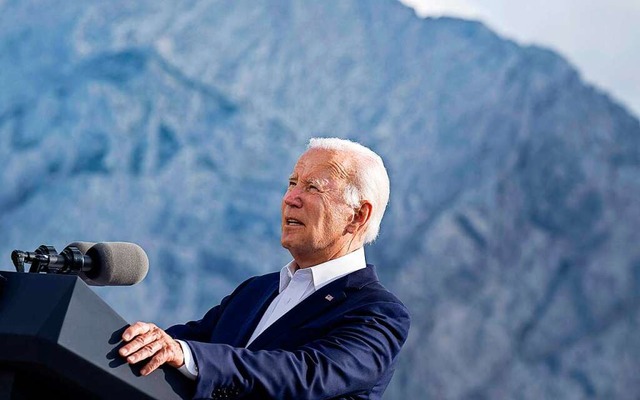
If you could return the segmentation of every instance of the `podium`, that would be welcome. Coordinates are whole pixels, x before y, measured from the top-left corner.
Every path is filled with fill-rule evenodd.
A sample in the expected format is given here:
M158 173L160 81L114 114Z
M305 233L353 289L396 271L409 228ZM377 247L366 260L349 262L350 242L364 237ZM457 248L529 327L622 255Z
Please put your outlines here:
M122 345L120 338L128 323L111 308L77 276L64 275L19 273L0 271L0 400L41 399L184 399L192 397L195 385L173 368L164 366L147 376L140 375L138 365L130 366L116 353Z

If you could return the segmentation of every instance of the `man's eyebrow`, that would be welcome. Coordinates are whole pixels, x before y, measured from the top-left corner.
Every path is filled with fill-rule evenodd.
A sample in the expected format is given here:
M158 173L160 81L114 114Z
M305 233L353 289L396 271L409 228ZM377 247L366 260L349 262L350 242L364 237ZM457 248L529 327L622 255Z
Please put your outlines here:
M297 175L293 174L289 176L288 180L297 180Z
M317 185L315 186L323 187L329 184L329 180L325 178L312 178L305 180L305 183L308 184Z

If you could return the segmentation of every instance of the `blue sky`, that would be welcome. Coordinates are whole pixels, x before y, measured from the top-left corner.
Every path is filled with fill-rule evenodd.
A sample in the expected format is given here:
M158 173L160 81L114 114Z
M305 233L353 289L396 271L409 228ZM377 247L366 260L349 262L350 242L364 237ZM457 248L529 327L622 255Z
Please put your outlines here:
M608 92L619 102L636 115L640 117L640 85L638 76L640 69L640 0L610 0L606 2L592 2L581 0L542 0L532 1L510 0L400 0L406 4L412 6L420 16L454 16L482 21L501 35L523 44L535 44L550 48L560 53L576 67L586 81Z

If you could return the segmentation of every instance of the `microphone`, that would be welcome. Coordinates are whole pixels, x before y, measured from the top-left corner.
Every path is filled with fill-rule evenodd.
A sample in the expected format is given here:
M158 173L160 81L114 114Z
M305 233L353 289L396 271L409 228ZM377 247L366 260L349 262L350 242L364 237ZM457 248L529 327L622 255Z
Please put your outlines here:
M78 274L87 284L95 286L126 286L135 284L143 280L147 276L149 265L149 261L147 255L143 249L136 244L127 242L102 242L89 247L85 252L85 256L88 256L92 261L92 267L87 270L83 270ZM91 242L76 242L79 246L80 251L86 248Z
M141 281L147 275L149 263L147 255L141 247L133 243L123 242L105 242L101 243L83 242L72 242L59 255L52 246L41 245L34 253L16 250L12 251L12 259L19 273L24 270L24 262L32 263L29 272L35 273L40 272L71 274L76 274L88 284L95 286L119 286L132 285Z
M78 242L73 242L67 245L66 247L76 247L82 254L86 254L89 249L96 244L98 243L94 242L86 242L76 241Z

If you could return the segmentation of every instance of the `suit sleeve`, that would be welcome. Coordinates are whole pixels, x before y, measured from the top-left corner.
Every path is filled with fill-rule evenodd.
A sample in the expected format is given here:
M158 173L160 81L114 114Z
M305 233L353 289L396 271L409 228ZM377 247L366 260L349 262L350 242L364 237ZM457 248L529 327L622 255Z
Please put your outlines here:
M394 362L407 336L410 322L407 310L400 302L376 302L352 310L343 316L330 332L320 339L312 341L292 351L278 350L251 350L220 344L189 341L200 372L198 377L195 398L208 398L221 391L232 398L315 399L324 399L346 394L369 390L377 383L381 376Z

